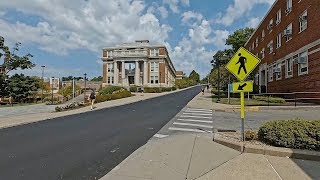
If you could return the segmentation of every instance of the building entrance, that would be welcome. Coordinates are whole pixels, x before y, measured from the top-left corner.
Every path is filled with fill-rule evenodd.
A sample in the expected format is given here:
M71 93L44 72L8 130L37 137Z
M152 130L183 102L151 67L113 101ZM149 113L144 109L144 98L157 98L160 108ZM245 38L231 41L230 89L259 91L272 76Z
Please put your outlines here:
M130 85L134 84L134 76L128 76L129 85Z

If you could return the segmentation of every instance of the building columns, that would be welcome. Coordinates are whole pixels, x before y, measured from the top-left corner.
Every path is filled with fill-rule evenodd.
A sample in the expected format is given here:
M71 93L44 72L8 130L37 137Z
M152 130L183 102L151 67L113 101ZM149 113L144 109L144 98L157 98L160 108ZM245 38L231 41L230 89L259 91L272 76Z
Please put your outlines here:
M119 78L118 73L118 68L117 61L115 61L114 64L114 84L118 84L118 76Z
M135 83L134 84L138 86L139 84L140 86L139 78L140 80L140 72L139 61L135 61L135 78L134 79Z
M143 70L143 85L147 85L148 83L148 65L147 61L144 61Z
M122 69L121 67L122 72L121 70L121 76L122 80L121 83L122 81L122 86L126 86L125 77L125 61L120 62L122 63Z

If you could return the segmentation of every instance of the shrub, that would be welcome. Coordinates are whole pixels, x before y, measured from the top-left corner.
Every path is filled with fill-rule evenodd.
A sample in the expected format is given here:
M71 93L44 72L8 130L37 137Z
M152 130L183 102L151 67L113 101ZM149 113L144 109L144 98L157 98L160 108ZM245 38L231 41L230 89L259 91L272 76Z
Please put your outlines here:
M137 87L135 86L131 86L130 88L130 92L137 92Z
M160 88L158 87L144 87L144 92L147 93L161 93L162 92Z
M253 96L252 98L259 101L263 101L271 103L284 103L286 102L285 99L277 97L269 97L269 98L265 96Z
M246 130L245 133L245 140L250 140L248 141L252 140L256 140L258 136L256 131L248 130Z
M176 88L181 89L186 88L190 86L192 86L196 84L196 82L189 78L185 78L181 79L177 79L175 82L175 84Z
M124 98L132 96L131 92L130 92L126 90L123 90L116 92L113 94L107 94L103 95L99 94L96 96L96 101L97 103L107 101L118 99Z
M320 120L314 121L300 120L302 119L296 119L294 120L283 120L271 121L266 123L260 128L258 132L258 136L260 140L271 145L285 147L289 148L304 149L315 150L320 151Z
M112 94L113 93L122 89L124 89L122 87L118 86L107 86L103 88L99 91L100 96L101 95Z
M64 106L59 106L55 107L55 111L58 112L69 110L76 109L82 107L83 107L86 105L82 102L73 102L71 103L70 103Z

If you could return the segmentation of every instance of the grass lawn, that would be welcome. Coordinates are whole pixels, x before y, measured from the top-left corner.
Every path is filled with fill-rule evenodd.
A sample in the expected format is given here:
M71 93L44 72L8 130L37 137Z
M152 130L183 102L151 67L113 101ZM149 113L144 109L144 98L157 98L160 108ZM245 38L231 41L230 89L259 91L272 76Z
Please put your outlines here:
M268 104L268 102L264 101L260 101L253 99L249 99L249 101L247 97L245 97L245 105L248 106L267 106ZM230 98L230 105L240 105L240 98ZM228 98L220 98L220 102L218 103L225 104L229 104L228 102ZM275 105L279 105L284 103L269 103L270 106ZM217 102L217 97L215 96L213 96L212 99L213 102Z
M43 103L41 102L37 103L15 103L11 106L10 104L0 104L0 108L3 107L9 107L24 106L33 105Z

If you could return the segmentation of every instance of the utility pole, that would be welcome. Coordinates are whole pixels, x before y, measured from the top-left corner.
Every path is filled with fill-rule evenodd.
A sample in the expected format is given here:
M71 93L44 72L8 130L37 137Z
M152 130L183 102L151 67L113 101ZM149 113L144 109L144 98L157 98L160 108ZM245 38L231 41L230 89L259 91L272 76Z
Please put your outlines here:
M84 103L86 99L86 78L87 74L85 72L84 77Z
M42 67L42 91L41 98L43 104L44 96L43 98L44 94L44 70L45 66L44 65L40 66Z

